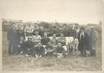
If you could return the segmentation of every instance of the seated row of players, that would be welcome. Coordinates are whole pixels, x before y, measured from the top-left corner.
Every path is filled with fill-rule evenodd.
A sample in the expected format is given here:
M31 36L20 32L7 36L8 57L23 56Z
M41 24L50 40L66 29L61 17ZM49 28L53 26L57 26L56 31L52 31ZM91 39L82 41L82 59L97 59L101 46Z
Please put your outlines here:
M20 44L17 46L19 47L18 54L22 54L29 55L36 57L41 57L47 55L53 55L57 56L60 55L64 56L65 54L65 50L63 46L65 45L65 38L63 34L61 32L60 37L57 37L56 39L56 34L52 34L54 35L52 37L48 37L47 33L45 32L43 37L40 36L38 30L37 32L36 30L35 35L28 34L30 35L26 36L25 35L25 40L22 36L20 39Z

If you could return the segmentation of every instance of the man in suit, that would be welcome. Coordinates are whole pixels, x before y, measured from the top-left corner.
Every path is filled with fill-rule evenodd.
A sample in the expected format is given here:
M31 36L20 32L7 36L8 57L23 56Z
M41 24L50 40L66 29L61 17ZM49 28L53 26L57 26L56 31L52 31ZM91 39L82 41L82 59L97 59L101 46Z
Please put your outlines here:
M10 55L18 53L17 52L18 47L17 47L19 42L18 37L17 31L15 25L16 24L14 24L10 25L10 28L8 29L7 36L8 41L9 45L9 53Z
M97 40L96 36L96 32L94 28L95 27L91 27L90 31L89 34L90 32L89 39L90 42L88 43L90 44L90 48L91 56L96 56L96 38Z
M78 38L79 42L78 48L81 53L82 56L86 56L86 51L88 48L87 43L88 45L87 41L88 43L88 36L86 32L85 31L84 27L82 27L79 34Z

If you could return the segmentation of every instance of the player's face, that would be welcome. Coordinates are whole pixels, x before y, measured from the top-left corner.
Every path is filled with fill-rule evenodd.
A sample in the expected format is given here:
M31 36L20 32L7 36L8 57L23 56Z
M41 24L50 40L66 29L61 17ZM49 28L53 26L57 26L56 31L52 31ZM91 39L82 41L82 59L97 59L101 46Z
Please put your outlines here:
M64 37L64 35L62 34L59 36Z
M56 37L56 34L53 34L53 37Z
M39 32L35 32L36 35L39 35Z
M41 43L38 43L39 48L41 45Z
M58 46L61 47L62 46L61 43L58 43Z
M47 33L44 33L44 37L47 37Z

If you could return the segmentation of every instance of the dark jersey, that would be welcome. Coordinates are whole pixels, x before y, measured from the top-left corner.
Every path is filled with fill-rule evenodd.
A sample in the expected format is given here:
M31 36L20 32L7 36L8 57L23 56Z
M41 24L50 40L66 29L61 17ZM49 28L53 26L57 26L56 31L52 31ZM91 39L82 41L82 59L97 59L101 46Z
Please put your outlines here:
M43 38L42 37L41 42L43 45L47 45L50 40L48 37L47 38Z

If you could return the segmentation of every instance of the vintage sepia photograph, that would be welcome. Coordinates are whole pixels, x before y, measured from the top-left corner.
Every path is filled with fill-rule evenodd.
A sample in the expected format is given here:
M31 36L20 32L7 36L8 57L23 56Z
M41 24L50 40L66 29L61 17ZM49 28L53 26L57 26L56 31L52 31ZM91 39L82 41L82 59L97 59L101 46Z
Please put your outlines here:
M2 71L41 71L39 72L46 71L102 71L102 32L103 18L102 20L103 12L103 1L97 0L0 0L1 20L1 24L2 28L1 33L2 31Z

